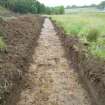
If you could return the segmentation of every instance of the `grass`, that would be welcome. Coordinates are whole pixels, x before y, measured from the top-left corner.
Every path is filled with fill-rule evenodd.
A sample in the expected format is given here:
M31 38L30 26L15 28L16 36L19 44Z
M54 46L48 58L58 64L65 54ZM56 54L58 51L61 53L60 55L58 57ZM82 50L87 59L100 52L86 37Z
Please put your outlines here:
M1 6L0 7L0 14L6 13L10 10L8 10L5 8Z
M2 34L4 33L0 32L0 49L2 49L6 48L6 44L3 37L5 36Z
M105 46L104 48L105 44L105 14L103 13L72 13L74 14L66 15L55 15L51 16L53 20L56 20L57 24L63 27L65 32L70 34L72 36L77 36L79 37L81 41L85 42L89 42L89 48L92 54L93 54L100 57L105 58Z
M6 46L6 45L2 37L0 37L0 49L4 49Z

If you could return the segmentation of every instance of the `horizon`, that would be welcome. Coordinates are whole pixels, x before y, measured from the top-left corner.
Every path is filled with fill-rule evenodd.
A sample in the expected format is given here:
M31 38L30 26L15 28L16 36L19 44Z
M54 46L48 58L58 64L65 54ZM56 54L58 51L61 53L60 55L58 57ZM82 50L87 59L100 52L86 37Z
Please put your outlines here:
M82 0L77 0L79 1L75 0L37 0L47 6L52 7L62 5L65 7L68 6L76 5L77 6L82 6L87 5L96 4L96 5L102 2L103 1L105 0L84 0L86 1Z

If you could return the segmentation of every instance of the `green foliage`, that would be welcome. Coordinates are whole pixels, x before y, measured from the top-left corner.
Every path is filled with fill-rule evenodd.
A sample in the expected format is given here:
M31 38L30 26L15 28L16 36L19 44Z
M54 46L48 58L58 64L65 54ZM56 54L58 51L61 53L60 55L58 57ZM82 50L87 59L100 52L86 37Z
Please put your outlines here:
M105 7L105 1L102 1L98 6L99 9L104 9Z
M92 42L96 42L98 38L99 34L99 31L97 29L93 28L91 28L88 33L86 39L88 40L86 41Z
M6 46L5 42L4 42L2 37L0 37L0 49L2 49L6 47Z
M63 14L64 12L64 7L63 6L53 7L47 7L43 4L38 1L34 0L0 0L0 5L1 5L15 12L22 13L31 13L40 14L38 13L43 14Z
M13 11L21 13L26 13L30 12L33 13L37 13L37 10L36 5L35 5L33 0L28 1L30 0L18 0L17 2L16 0L14 7L13 6Z
M51 13L54 14L64 14L64 6L59 6L51 8Z
M6 48L6 43L5 43L3 38L4 36L4 35L0 30L0 49L2 49Z
M103 13L77 13L79 14L75 13L77 14L63 15L53 15L51 16L53 20L56 20L57 24L63 27L64 27L64 29L66 33L71 35L74 36L78 36L83 43L87 42L88 40L89 46L89 51L93 54L100 57L105 58L105 46L104 48L105 44L105 14Z

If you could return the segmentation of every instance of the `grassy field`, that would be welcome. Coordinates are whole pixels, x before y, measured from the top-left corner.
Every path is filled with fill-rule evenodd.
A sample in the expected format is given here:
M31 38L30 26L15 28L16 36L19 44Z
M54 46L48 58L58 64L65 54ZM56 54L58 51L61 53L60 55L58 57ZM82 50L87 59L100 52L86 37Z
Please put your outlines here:
M89 12L93 13L94 12L98 12L99 10L97 8L93 7L87 7L83 8L77 8L65 9L65 13L67 14L74 13L84 13Z
M100 57L105 58L105 14L103 13L81 13L83 14L78 13L74 14L76 13L68 15L55 15L51 16L53 20L56 20L57 24L63 27L64 27L65 32L68 33L73 36L77 36L79 37L81 41L88 43L89 43L89 48L92 54L93 54Z

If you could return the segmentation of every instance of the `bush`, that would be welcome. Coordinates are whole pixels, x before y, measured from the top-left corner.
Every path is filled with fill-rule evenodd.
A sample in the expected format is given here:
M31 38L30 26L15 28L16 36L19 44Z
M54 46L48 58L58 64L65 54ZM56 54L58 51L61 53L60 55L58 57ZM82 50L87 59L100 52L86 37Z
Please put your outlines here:
M90 29L87 35L87 38L86 36L87 41L92 42L96 42L98 38L99 34L99 33L98 29L93 28L91 29Z

